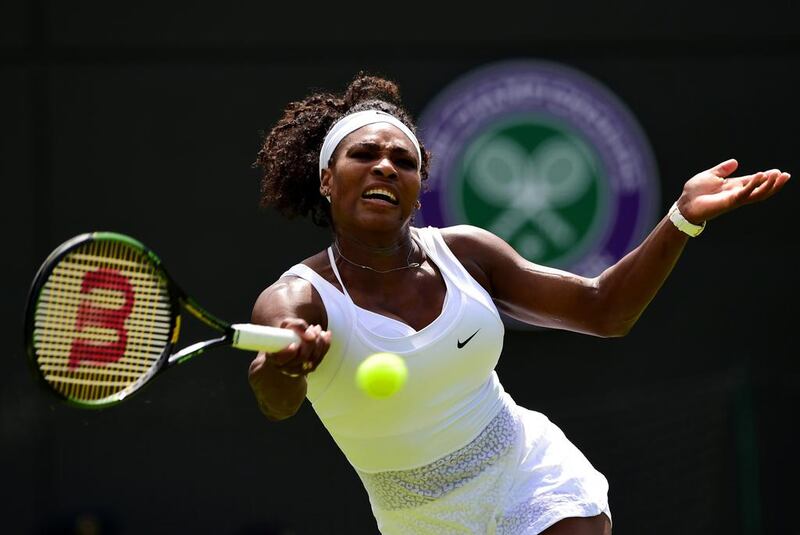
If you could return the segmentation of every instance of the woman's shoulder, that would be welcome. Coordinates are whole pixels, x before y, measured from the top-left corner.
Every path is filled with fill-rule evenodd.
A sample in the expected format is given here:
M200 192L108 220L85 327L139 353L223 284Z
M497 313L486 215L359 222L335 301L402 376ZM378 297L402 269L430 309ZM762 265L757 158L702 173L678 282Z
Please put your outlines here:
M331 271L326 249L315 254L288 268L278 279L273 282L262 291L262 295L272 293L278 290L291 293L302 292L313 287L313 284L304 276L307 271L305 268L312 270L318 275L327 280L327 272Z
M341 291L341 288L337 278L332 269L328 253L328 249L324 249L318 253L307 258L301 262L301 264L312 270L317 275Z
M330 271L330 265L328 257L327 249L325 249L303 260L300 264L304 265L311 269L319 274L324 271Z
M491 241L497 237L481 228L470 225L458 225L440 228L430 227L434 232L438 231L444 243L453 255L476 281L489 291L489 276L487 270L494 248Z
M467 256L471 253L480 253L482 249L492 246L492 241L499 239L488 231L482 228L471 225L465 224L439 228L429 227L438 231L441 235L445 243L457 257L463 255Z
M308 257L287 269L281 277L272 284L272 286L281 285L290 285L295 288L305 288L314 286L312 279L321 278L326 281L338 286L338 282L332 270L326 249Z
M326 316L321 298L318 292L311 281L301 276L294 275L290 272L282 276L262 291L258 297L254 306L254 316L271 316L276 309L288 314L292 310L294 315L304 318L310 323L326 324ZM323 267L322 257L324 257L324 263L327 264L327 257L324 251L303 260L299 265L304 265L321 275L320 271Z

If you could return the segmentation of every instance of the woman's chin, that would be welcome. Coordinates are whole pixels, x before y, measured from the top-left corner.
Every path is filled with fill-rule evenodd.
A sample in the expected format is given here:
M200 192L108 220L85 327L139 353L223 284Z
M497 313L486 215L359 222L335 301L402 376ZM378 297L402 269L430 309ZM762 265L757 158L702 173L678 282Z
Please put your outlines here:
M404 217L400 210L394 210L390 211L365 211L360 214L357 220L358 226L366 230L377 231L388 231L400 229L409 222L410 217Z

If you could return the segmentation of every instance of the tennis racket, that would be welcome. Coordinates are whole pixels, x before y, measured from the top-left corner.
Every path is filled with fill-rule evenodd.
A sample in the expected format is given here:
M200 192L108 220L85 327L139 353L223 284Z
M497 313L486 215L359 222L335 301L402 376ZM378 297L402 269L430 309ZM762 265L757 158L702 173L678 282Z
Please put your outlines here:
M294 331L255 324L230 324L207 312L177 286L154 253L137 240L121 234L109 232L94 232L77 236L63 243L50 254L39 269L31 286L25 317L25 338L29 359L38 375L50 390L73 405L85 408L105 407L122 401L160 373L211 348L228 345L245 350L275 352L299 340ZM186 310L222 335L216 338L201 341L174 352L180 332L182 310Z

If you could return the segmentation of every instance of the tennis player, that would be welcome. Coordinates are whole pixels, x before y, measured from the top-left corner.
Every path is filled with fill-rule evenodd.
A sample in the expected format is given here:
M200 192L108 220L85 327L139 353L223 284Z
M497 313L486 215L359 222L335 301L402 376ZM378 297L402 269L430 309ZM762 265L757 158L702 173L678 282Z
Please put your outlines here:
M356 77L342 96L322 92L290 105L265 140L256 162L262 168L262 202L290 217L303 215L332 230L332 246L291 267L258 297L252 313L252 322L295 329L302 341L274 354L259 354L250 366L249 381L261 410L270 421L289 418L306 397L364 483L378 526L383 534L496 533L500 534L599 535L612 532L607 480L545 415L517 405L503 388L494 369L501 354L504 330L498 309L523 322L602 337L621 337L631 329L670 273L688 240L701 232L707 221L740 206L769 198L787 182L789 174L774 170L733 177L738 162L730 159L691 178L666 216L636 249L593 279L530 263L494 234L471 226L415 228L412 223L428 173L430 156L415 134L414 124L401 104L398 87L391 81L362 74ZM376 351L400 354L409 366L409 381L399 393L387 399L371 399L358 390L354 378L357 365Z

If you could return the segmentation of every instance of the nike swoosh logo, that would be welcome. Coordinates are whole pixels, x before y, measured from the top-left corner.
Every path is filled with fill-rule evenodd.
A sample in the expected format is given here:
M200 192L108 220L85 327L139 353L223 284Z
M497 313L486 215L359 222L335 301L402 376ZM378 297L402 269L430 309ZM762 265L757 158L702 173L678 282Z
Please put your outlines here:
M464 347L479 331L481 329L478 329L469 337L463 342L462 343L459 339L457 342L457 346L459 350L460 349Z

